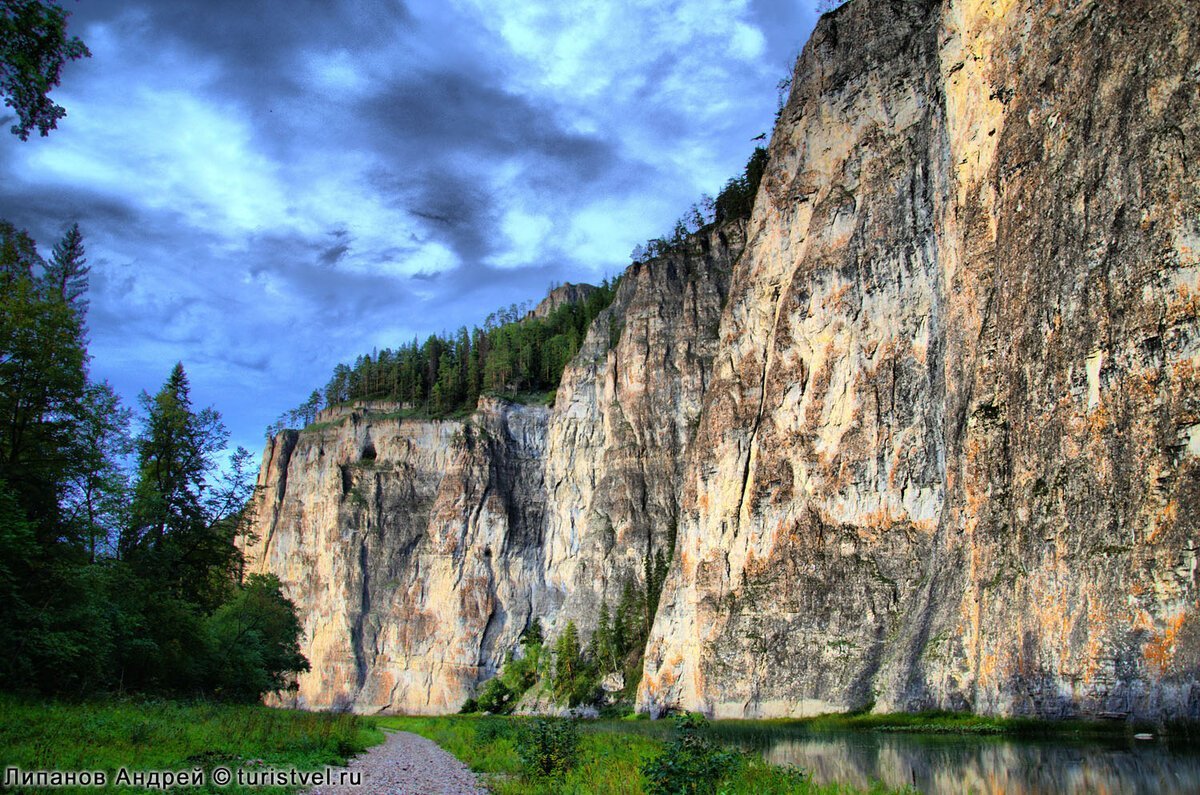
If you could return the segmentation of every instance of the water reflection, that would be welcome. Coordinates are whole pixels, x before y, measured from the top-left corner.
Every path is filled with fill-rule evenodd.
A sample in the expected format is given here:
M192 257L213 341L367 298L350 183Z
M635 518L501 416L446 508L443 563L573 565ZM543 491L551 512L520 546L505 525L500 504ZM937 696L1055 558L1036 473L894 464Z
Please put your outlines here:
M1094 795L1185 793L1200 793L1200 748L1174 748L1162 742L1129 741L1124 743L1068 745L997 738L917 736L865 732L849 734L815 734L776 739L758 750L772 763L799 766L809 771L818 783L849 782L864 788L876 779L896 788L907 784L929 795L976 793L983 795L1054 795L1074 793Z

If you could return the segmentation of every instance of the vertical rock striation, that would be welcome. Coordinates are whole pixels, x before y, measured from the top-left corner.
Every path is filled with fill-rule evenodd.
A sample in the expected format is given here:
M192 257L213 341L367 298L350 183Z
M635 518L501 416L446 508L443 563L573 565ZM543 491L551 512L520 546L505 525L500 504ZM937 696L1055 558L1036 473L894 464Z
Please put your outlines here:
M1200 633L1196 565L1200 456L1200 300L1200 194L1188 166L1199 157L1200 8L1189 2L1131 3L989 0L896 3L856 0L822 20L799 61L722 319L720 348L685 477L677 552L647 651L640 703L652 711L671 705L729 716L797 715L869 706L887 710L941 707L1002 714L1200 716Z
M544 619L552 631L571 619L590 632L601 598L615 602L626 579L642 585L646 555L668 547L674 526L685 452L694 430L716 347L717 327L730 273L743 241L741 223L694 238L679 251L628 270L609 309L600 315L564 376L554 408L520 406L487 398L467 421L400 420L397 406L364 405L327 410L307 430L281 432L269 444L259 476L260 499L253 522L255 541L246 547L249 570L279 575L299 611L312 672L300 676L294 701L299 707L433 713L456 711L478 684L495 673L530 621ZM586 297L588 291L571 284L575 299Z
M533 619L555 630L573 619L587 638L603 598L614 604L627 580L643 585L648 559L676 551L648 646L639 704L652 712L673 706L733 717L800 715L826 710L952 708L996 714L1200 717L1200 611L1196 553L1200 544L1200 192L1192 168L1200 159L1200 7L1190 0L1115 3L1098 0L855 0L823 18L799 60L751 220L706 231L669 256L631 267L565 373L552 410L485 399L467 421L402 420L381 405L330 410L305 431L278 434L265 453L248 566L280 575L300 611L312 672L299 678L298 704L370 711L450 712L495 670ZM565 284L538 312L587 295L584 287Z
M246 548L250 570L277 574L296 604L304 631L303 649L313 669L299 678L296 705L307 708L436 713L457 710L476 682L493 674L532 617L543 611L541 548L545 500L542 477L548 410L486 400L468 421L407 421L388 415L386 406L328 410L308 429L277 434L267 449L259 479L262 495L253 526L257 540Z
M594 629L602 599L615 607L625 581L644 586L647 562L660 550L669 559L677 524L686 453L694 435L717 348L718 325L733 266L744 245L744 224L740 221L691 237L682 248L654 261L632 265L623 276L612 305L597 318L580 351L565 372L550 421L546 473L548 529L544 551L546 581L561 609L549 617L559 626L573 619L586 634Z

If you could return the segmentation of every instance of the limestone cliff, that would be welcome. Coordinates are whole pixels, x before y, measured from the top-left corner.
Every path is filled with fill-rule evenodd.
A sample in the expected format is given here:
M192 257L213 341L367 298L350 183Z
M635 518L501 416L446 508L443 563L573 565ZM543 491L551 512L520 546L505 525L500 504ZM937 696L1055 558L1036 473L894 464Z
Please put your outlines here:
M640 703L652 711L671 705L729 716L795 715L868 706L889 710L940 707L1006 714L1200 716L1200 622L1196 558L1200 488L1200 194L1192 167L1200 156L1200 8L1193 2L954 0L946 2L855 0L822 20L798 62L722 320L715 370L686 468L677 552L648 647Z
M252 530L257 540L246 547L249 570L278 574L299 610L311 672L300 676L294 702L301 707L436 713L456 710L497 668L533 619L554 631L570 618L590 630L602 597L614 602L626 578L642 584L645 556L666 546L674 525L685 451L694 430L715 349L719 316L734 261L742 246L741 222L710 231L665 257L628 269L609 308L599 316L562 380L553 409L485 399L466 421L405 419L399 405L365 405L327 410L308 429L277 434L265 451ZM572 294L559 301L585 299L589 291L569 284Z
M643 581L646 559L675 542L675 555L647 649L640 707L685 707L723 716L800 715L824 710L950 708L1002 714L1200 717L1200 612L1196 552L1200 544L1200 188L1189 167L1200 161L1200 7L1190 0L1115 3L1102 0L855 0L823 18L798 62L750 221L707 230L668 256L630 268L565 373L552 408L485 400L468 420L403 420L394 407L360 406L329 411L306 430L279 434L265 453L249 566L279 574L299 608L313 671L299 679L302 706L426 712L453 711L498 665L532 619L554 632L570 618L588 635L602 598L614 602L625 580ZM567 284L543 311L587 294Z
M324 411L313 426L276 435L266 450L258 484L262 492L253 526L258 540L247 548L250 570L278 574L299 610L311 672L300 676L295 704L308 708L353 708L359 711L454 712L477 681L493 673L530 619L542 610L540 548L545 500L541 471L549 410L485 400L469 421L407 421L386 412L396 407L367 405Z
M561 306L583 302L597 289L593 286L588 284L565 283L554 287L549 292L527 315L527 317L546 318Z
M686 453L696 428L717 345L718 324L734 263L744 246L744 223L737 222L691 237L683 247L659 259L631 266L624 274L612 305L597 318L579 353L564 374L550 421L546 470L548 528L544 551L547 583L563 608L549 616L555 628L573 619L586 634L594 628L602 598L615 606L626 579L644 585L645 560L661 549L667 554L675 533Z

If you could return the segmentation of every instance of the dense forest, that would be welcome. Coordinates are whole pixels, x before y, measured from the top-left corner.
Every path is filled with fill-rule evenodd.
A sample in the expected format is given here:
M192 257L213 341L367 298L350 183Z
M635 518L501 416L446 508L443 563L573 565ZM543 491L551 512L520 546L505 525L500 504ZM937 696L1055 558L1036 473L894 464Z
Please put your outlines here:
M204 695L250 701L285 686L291 674L308 668L298 646L299 624L275 577L243 577L237 538L252 489L246 469L250 455L240 448L227 463L220 460L229 438L216 410L193 408L187 374L178 363L155 394L142 393L137 414L123 406L110 384L91 378L87 336L87 268L82 233L71 226L46 262L29 235L0 220L0 680L4 689L75 695L116 692Z
M311 424L320 408L360 400L392 400L423 416L442 417L473 410L481 394L492 394L518 399L532 395L540 397L557 388L566 365L579 349L593 320L611 303L618 282L605 280L581 301L561 305L544 317L528 315L517 304L491 314L482 327L462 328L454 335L430 335L422 344L415 340L396 349L387 349L358 357L352 365L338 364L323 391L314 391L303 405L286 413L266 430L269 437L286 426Z

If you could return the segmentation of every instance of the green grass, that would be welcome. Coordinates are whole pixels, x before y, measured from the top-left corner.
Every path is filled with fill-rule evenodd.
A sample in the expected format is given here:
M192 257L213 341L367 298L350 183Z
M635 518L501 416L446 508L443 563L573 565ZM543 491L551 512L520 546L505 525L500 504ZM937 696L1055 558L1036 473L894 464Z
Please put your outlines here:
M986 735L1036 738L1071 739L1098 739L1126 737L1141 731L1184 737L1197 735L1197 728L1194 724L1178 723L1164 726L1118 721L1083 720L1042 720L1026 718L999 718L959 712L927 711L914 713L843 713L796 719L732 720L714 722L712 731L724 740L753 745L806 732L868 731L919 734Z
M199 766L295 768L310 770L337 765L383 739L383 729L399 729L424 735L467 764L497 795L526 795L546 793L645 793L642 766L662 751L673 730L673 722L629 719L582 721L578 764L557 778L535 780L525 774L519 751L521 729L529 719L481 716L410 717L361 717L220 704L146 700L121 700L82 702L37 702L0 694L0 766L15 765L27 770L118 770L191 770ZM829 715L800 720L716 721L707 728L708 735L727 746L748 749L766 747L775 741L804 734L855 731L1031 736L1086 740L1123 735L1137 728L1124 723L1058 722L991 718L959 713ZM717 792L727 795L786 793L837 795L892 792L881 785L866 791L849 785L816 785L793 769L772 766L753 753L745 755L738 774L722 782ZM285 789L214 788L212 792L285 793Z
M336 419L312 423L298 430L303 433L315 433L334 428L339 428L345 424L346 418L342 417Z
M0 767L14 764L25 770L103 770L113 774L120 766L132 770L191 770L197 767L240 766L313 770L344 763L350 757L385 738L370 721L354 716L299 712L255 705L191 704L169 701L36 702L0 695ZM220 792L284 793L290 790L279 788L248 789L233 786L210 790ZM127 788L107 788L107 792L140 791Z
M634 720L588 721L582 722L579 761L575 768L556 779L532 779L524 775L517 745L521 727L529 719L473 716L375 718L379 727L407 731L427 737L468 765L494 794L503 795L642 795L646 791L641 765L661 752L673 725L668 721L638 721ZM802 795L883 795L897 791L878 786L867 791L850 785L816 785L796 770L774 766L749 754L737 777L722 783L717 791L723 795L769 795L791 793Z

